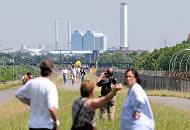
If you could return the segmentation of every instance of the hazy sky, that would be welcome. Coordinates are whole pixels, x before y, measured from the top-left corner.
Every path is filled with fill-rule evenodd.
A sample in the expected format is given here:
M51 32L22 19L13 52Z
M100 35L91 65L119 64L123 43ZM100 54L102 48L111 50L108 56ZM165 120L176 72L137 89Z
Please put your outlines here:
M77 30L81 31L90 30L100 31L106 34L108 38L108 43L109 47L114 46L118 47L119 45L120 2L125 0L0 0L0 44L2 44L0 48L7 48L11 47L19 49L21 44L26 44L32 47L36 46L39 44L50 44L54 47L54 23L55 19L60 19L60 41L67 42L67 20L72 19L72 31ZM190 11L190 0L129 0L127 1L129 8L129 47L132 49L146 49L150 50L154 48L159 48L168 45L170 46L185 39L190 31L190 19L189 15Z

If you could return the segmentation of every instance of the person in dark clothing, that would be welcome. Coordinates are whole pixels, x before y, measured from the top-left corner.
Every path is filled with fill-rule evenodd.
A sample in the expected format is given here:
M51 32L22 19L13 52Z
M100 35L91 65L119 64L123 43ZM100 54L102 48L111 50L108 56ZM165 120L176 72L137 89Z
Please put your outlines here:
M84 79L85 74L86 75L85 71L83 67L81 67L80 72L81 81L85 80Z
M112 91L112 85L118 84L117 83L116 77L115 79L113 75L113 70L112 68L108 68L106 73L102 73L97 83L97 86L101 87L101 96L99 97L105 96L110 92ZM105 105L100 108L100 118L104 118L108 117L109 120L114 120L115 111L116 107L116 100L115 96L112 100Z

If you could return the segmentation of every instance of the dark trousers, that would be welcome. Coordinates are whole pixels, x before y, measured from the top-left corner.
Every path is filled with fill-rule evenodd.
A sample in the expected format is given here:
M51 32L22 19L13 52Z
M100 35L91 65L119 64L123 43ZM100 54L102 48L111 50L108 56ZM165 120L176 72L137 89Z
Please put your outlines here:
M55 128L51 129L43 128L29 128L29 130L57 130Z
M85 126L79 127L74 127L72 126L71 130L95 130L95 128L90 124L86 124Z

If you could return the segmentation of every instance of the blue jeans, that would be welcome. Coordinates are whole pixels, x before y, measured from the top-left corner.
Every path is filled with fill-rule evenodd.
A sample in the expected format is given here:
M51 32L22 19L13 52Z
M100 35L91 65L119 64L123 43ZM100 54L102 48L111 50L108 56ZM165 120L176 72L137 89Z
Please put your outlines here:
M84 75L81 76L81 81L85 80L84 79Z
M65 74L63 75L64 83L65 85L67 82L67 75Z

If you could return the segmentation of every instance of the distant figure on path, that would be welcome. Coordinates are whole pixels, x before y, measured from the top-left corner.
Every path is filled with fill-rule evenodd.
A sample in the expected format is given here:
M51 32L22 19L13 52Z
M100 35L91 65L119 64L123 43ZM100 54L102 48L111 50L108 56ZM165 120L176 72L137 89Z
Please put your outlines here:
M70 130L96 130L95 112L95 110L103 105L107 104L116 94L116 92L122 88L123 87L119 84L115 85L112 90L106 96L99 98L94 98L93 91L96 86L96 84L92 81L88 80L84 80L81 85L80 89L81 97L74 101L72 109L72 116L73 122L72 129Z
M85 68L81 67L80 71L80 75L81 79L80 77L81 81L83 81L86 74L84 69Z
M72 83L73 85L76 81L76 69L74 63L71 67L71 75Z
M30 115L29 126L29 130L57 130L57 129L59 125L60 124L57 116L58 102L58 96L57 89L55 85L51 80L50 82L50 78L52 75L54 65L52 61L48 59L47 60L43 60L41 64L40 65L41 73L41 77L36 78L29 81L22 87L18 90L17 91L15 96L22 102L27 105L30 106Z
M32 73L31 72L27 72L22 78L23 85L27 83L25 82L27 82L31 79L33 78Z
M128 85L129 89L127 98L123 106L123 109L121 115L121 121L120 130L154 130L155 126L153 113L147 96L140 84L140 81L138 73L133 69L131 68L127 70L125 74L125 81Z
M64 80L64 84L68 83L67 82L67 77L68 71L66 67L67 66L65 66L62 71L63 78Z

